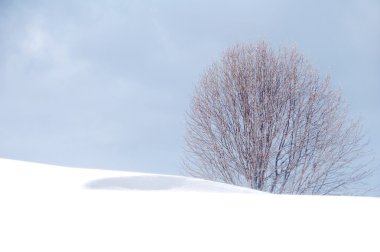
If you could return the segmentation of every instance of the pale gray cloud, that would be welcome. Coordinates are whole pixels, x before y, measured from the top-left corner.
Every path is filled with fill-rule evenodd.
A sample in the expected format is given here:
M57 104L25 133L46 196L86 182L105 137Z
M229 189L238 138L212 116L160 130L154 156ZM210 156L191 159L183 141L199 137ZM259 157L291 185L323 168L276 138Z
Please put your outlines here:
M375 0L341 2L337 1L242 1L123 1L1 1L0 6L0 111L1 116L0 133L0 156L4 157L68 165L145 171L163 173L179 173L184 129L184 113L188 106L194 86L205 67L218 57L225 48L237 42L252 42L265 38L275 46L286 45L296 45L323 74L331 73L334 84L342 89L354 115L362 116L365 130L371 141L371 147L380 163L380 121L378 117L380 104L380 3Z

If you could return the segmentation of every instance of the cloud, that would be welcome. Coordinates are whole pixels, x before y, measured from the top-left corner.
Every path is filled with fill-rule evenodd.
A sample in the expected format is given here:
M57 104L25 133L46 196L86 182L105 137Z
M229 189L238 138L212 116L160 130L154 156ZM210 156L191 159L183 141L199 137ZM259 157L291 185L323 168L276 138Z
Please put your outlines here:
M356 111L367 115L366 128L379 124L377 117L379 73L379 5L377 1L351 2L344 5L323 0L316 3L301 1L237 1L222 3L218 1L194 1L183 3L168 1L40 1L0 1L0 112L2 119L0 126L0 156L67 165L127 169L168 173L178 173L181 164L182 142L184 131L184 113L188 106L195 85L204 68L219 56L224 49L236 42L250 42L260 39L267 39L275 46L295 43L323 73L330 72L337 84L341 86ZM371 130L371 137L377 141L380 136L375 130Z

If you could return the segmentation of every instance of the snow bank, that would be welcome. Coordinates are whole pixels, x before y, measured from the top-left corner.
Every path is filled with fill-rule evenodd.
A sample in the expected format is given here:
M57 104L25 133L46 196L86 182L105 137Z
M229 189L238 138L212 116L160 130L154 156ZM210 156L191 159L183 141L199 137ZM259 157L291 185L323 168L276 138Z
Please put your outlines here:
M281 251L380 251L378 236L380 224L380 198L341 197L289 196L260 193L249 189L192 178L138 173L61 167L0 159L0 251Z

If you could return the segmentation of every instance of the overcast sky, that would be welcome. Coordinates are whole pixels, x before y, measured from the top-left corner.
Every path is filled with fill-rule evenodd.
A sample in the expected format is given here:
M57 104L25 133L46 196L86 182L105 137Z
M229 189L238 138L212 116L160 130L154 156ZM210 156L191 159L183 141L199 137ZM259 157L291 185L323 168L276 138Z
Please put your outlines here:
M363 121L363 128L379 165L380 157L380 0L338 1L201 1L47 1L21 1L1 0L0 8L0 157L72 166L116 169L173 174L180 174L185 112L189 105L192 93L202 71L228 47L238 42L245 43L266 39L274 47L296 45L322 74L331 74L334 85L342 90L353 116L360 116ZM380 182L380 172L372 179Z

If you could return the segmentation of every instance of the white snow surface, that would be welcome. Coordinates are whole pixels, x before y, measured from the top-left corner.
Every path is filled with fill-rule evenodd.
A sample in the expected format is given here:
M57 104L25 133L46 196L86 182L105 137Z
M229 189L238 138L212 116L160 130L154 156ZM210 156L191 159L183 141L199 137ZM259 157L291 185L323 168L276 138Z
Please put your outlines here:
M103 170L73 168L0 159L0 251L166 251L343 251L380 251L380 199L367 197L305 196L273 195L231 185L186 177Z

